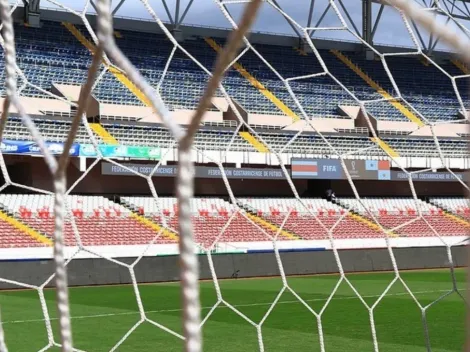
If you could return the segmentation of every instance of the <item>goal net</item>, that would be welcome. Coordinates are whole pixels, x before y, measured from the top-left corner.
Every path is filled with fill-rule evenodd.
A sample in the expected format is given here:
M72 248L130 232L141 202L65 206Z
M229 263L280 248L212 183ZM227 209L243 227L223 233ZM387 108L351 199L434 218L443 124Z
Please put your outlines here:
M97 258L116 266L129 277L139 315L117 340L98 348L112 350L139 350L141 344L125 345L143 324L181 341L186 351L203 351L203 334L209 339L221 331L203 332L222 308L231 311L253 333L254 344L244 346L244 335L233 345L239 349L277 350L265 332L266 322L283 310L288 317L288 294L309 317L317 349L322 351L342 349L326 337L334 328L324 318L335 299L357 300L366 317L369 346L376 351L387 345L384 321L377 322L377 311L391 298L407 296L418 311L422 345L430 351L435 337L429 330L428 316L451 295L466 300L453 251L465 243L469 208L464 199L423 198L421 180L451 182L469 190L460 172L468 161L465 143L468 116L469 34L466 24L445 3L390 0L377 11L389 11L414 47L375 47L360 34L341 1L325 1L315 20L301 21L274 1L214 1L212 9L233 29L228 38L202 36L181 41L179 30L171 30L148 0L137 1L158 33L136 34L113 27L113 8L108 0L86 1L80 12L64 1L42 0L74 18L73 22L46 22L40 30L12 22L21 2L0 1L4 74L0 164L4 182L0 196L0 219L48 250L55 268L41 284L25 281L7 273L0 275L0 282L9 287L36 290L44 329L46 343L40 351L59 348L63 351L89 350L75 341L81 332L73 329L80 307L70 310L68 269L80 258ZM138 273L140 263L158 248L174 248L179 257L180 306L166 309L182 316L182 328L176 328L148 312L139 281L149 281ZM224 291L219 276L235 278L246 274L237 269L227 275L215 254L234 252L269 253L271 269L256 269L253 261L250 276L279 276L279 290L266 301L266 295L240 304L234 304L231 297L243 288ZM438 256L450 274L431 298L421 299L422 291L405 277L402 270L419 267L402 263L403 247L431 245L430 256ZM80 184L95 176L97 167L144 179L147 197L125 196L115 202L103 197L86 198ZM40 155L53 179L52 186L17 182L5 160L21 148L14 140L30 142L30 153ZM300 38L298 47L269 45L247 35L261 12L287 24ZM127 119L133 114L96 112L97 105L118 101L137 110L139 118L163 124L140 138L130 121L103 123L104 118ZM337 276L319 298L305 293L290 274L330 272L325 263L332 263ZM390 270L389 281L372 291L362 290L349 271ZM213 178L221 179L218 200L194 198L194 178ZM28 318L13 317L5 299L0 330L0 351L8 351L10 325ZM371 265L357 262L343 248L383 248L388 259L370 257ZM343 190L332 189L324 200L317 189L327 184L315 184L313 191L304 179L321 179L322 172L325 179L345 179ZM284 198L252 198L245 196L264 178L280 189L271 192ZM161 171L175 176L174 197L161 197L155 179ZM347 51L347 41L341 48L324 49L323 34L328 38L351 39L365 50L360 53ZM330 258L308 252L304 263L282 254L315 247L329 250ZM84 171L72 181L67 179L72 162L78 168L77 147L94 162L78 166ZM214 300L201 306L200 278L211 280ZM381 199L380 182L396 181L399 198ZM445 60L425 49L424 32L432 45L456 52ZM138 244L130 262L115 253L116 246ZM48 126L38 115L59 114L61 125ZM133 164L125 160L139 154L153 163ZM56 308L49 305L47 287L55 287ZM53 41L66 43L52 55L46 52ZM16 232L9 237L13 247L24 247ZM266 308L250 315L245 308L254 305ZM355 318L345 313L337 322L339 330L343 321ZM126 133L115 126L121 122L132 132ZM263 168L240 167L244 164L265 164ZM148 228L138 241L136 228ZM338 299L345 286L352 295ZM100 338L98 333L88 345L97 346ZM412 72L413 87L403 84ZM432 95L432 89L442 89L446 94ZM117 235L105 230L114 223ZM414 72L410 57L421 68ZM450 142L443 129L456 136ZM148 343L168 349L156 340ZM321 23L327 13L331 24ZM101 124L91 119L101 114ZM23 260L22 249L13 249ZM209 129L219 123L220 132ZM362 179L375 181L370 187ZM39 31L49 31L43 39ZM106 318L99 329L106 329ZM17 254L5 254L9 260Z

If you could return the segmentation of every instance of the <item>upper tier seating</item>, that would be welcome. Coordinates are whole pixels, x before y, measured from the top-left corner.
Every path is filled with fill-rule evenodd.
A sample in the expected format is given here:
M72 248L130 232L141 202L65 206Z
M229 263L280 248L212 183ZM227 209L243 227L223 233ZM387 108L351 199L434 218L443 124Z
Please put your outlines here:
M408 56L393 56L386 59L387 65L403 97L419 112L426 118L431 121L440 120L453 120L457 118L457 113L461 108L458 102L456 93L453 88L451 79L432 64L426 65L419 61L419 57L415 55ZM361 54L355 53L348 53L348 55L376 81L380 83L382 87L390 92L394 91L390 80L385 71L381 62L373 60L366 60ZM464 79L457 80L458 90L467 109L469 108L469 101L468 80ZM458 76L463 74L456 66L449 62L440 63L440 67L452 76ZM380 119L388 119L387 115L383 114Z
M95 196L77 196L73 195L66 198L73 215L82 244L87 246L94 245L146 244L150 243L157 233L150 229L134 218L130 216L130 211L124 207L113 202L103 197ZM0 194L0 206L32 228L53 238L54 228L53 207L54 197L47 195L21 195ZM77 244L69 216L65 223L65 245L73 246ZM156 243L171 243L175 241L161 236Z
M345 209L335 204L322 199L302 199L303 204L295 199L276 198L258 199L243 199L239 198L240 203L255 211L261 217L280 227L285 220L284 229L299 236L303 239L310 240L319 240L328 238L328 231L332 230L333 237L337 239L364 238L379 238L385 236L381 232L363 223L357 221L348 215Z
M362 155L377 156L385 156L384 152L379 148L365 135L324 134L323 135L336 150L331 149L319 135L305 133L296 137L293 142L289 143L295 136L295 132L270 132L264 131L259 133L264 142L274 151L283 150L287 153L299 153L323 155L327 154L348 153L360 150ZM122 145L139 145L156 146L167 148L173 145L174 140L167 128L161 125L147 126L105 122L104 120L103 125ZM222 129L216 127L206 126L197 132L194 145L201 150L225 150L230 144L230 151L255 151L252 145L248 143L235 133L235 129L226 127ZM433 138L392 138L388 137L382 139L401 155L414 156L439 156ZM45 117L34 119L36 126L47 141L54 142L65 141L70 129L70 122ZM5 139L30 141L32 138L30 133L19 117L11 116L8 120L4 134ZM439 142L443 154L447 156L466 156L468 152L468 142L464 140L439 138ZM85 128L82 124L77 132L76 143L90 143L90 138ZM102 142L99 136L94 134L98 143Z
M346 207L366 217L377 220L380 225L387 229L393 229L394 233L404 236L416 237L431 236L436 236L436 231L439 236L465 236L467 232L467 228L460 223L446 216L442 209L420 200L415 200L412 198L361 198L363 205L356 198L342 198L338 201ZM419 211L421 211L423 218L419 218Z
M42 29L15 25L15 36L19 68L23 71L29 82L46 91L50 91L52 82L79 85L84 82L91 59L90 52L59 22L42 21ZM173 47L172 43L163 35L120 30L122 37L116 39L119 46L152 85L159 88L165 102L171 110L195 108L205 88L209 76L181 50L176 51L162 81L164 69ZM387 63L406 99L429 120L455 120L460 107L449 78L432 65L424 66L415 56L407 57L387 57ZM332 77L325 75L319 77L290 81L290 86L309 117L340 117L337 111L337 105L359 105ZM311 54L307 56L300 55L290 47L260 44L254 46L282 77L287 78L317 73L323 70L315 56ZM236 70L230 69L223 82L228 94L250 113L281 115L285 114ZM302 114L283 83L269 67L252 51L248 50L239 61L243 67L298 115ZM375 100L383 97L328 51L323 49L318 52L331 73L360 100ZM94 94L100 102L134 105L143 104L108 71L95 87ZM379 61L363 59L363 54L347 52L348 56L387 90L394 95L391 83ZM185 40L183 47L206 68L211 69L217 53L201 38ZM406 117L390 104L382 101L367 105L371 114L381 120L407 121ZM48 97L45 93L28 85L21 93L27 97ZM463 101L468 104L468 92L466 80L459 80L458 84ZM461 74L451 63L443 63L442 68L453 75ZM92 39L84 26L76 26L86 38ZM4 78L4 70L0 66L0 78Z
M39 118L34 120L36 127L48 143L49 142L64 142L66 139L70 131L71 123L67 121L56 120L44 118ZM5 130L3 135L4 139L27 141L31 141L33 140L30 132L22 122L20 118L14 116L10 116L7 122ZM76 137L75 142L80 143L90 143L90 138L84 126L80 124ZM97 142L100 142L100 136L95 135Z

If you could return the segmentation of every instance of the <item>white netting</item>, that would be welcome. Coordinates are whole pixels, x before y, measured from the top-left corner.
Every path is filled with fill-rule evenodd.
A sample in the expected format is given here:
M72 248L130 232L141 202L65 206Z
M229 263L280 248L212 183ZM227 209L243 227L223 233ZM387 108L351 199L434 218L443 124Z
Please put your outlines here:
M271 7L285 18L301 33L313 60L317 60L323 71L286 78L243 36L250 26L262 1L214 1L215 5L235 30L226 47L219 55L213 73L175 39L147 0L140 1L173 46L157 83L152 86L117 47L113 35L109 1L103 0L95 2L98 18L96 32L85 16L91 3L87 1L82 11L78 12L55 0L49 2L79 17L93 43L93 59L85 85L81 91L76 114L59 160L54 158L33 121L26 113L19 99L23 91L32 89L50 97L70 104L70 102L30 82L17 64L11 16L18 4L11 7L6 0L1 0L3 35L1 44L4 50L7 98L4 103L0 139L8 122L9 110L14 107L40 149L54 180L54 193L19 184L10 179L2 154L0 154L0 166L6 182L2 190L9 186L15 186L47 196L45 202L54 204L55 217L53 243L56 272L40 286L0 278L1 282L37 290L46 326L48 343L42 350L60 346L63 351L79 350L72 345L66 269L67 265L79 254L85 252L112 262L129 270L140 316L135 325L110 349L115 352L141 324L146 322L184 341L186 350L193 352L202 350L201 329L218 307L225 306L240 316L256 330L259 350L264 352L263 325L285 292L289 291L312 315L317 324L320 350L325 351L322 317L341 284L346 283L368 311L374 351L380 349L373 312L395 283L400 282L422 312L426 346L430 351L430 339L427 332L426 312L430 307L452 293L457 293L464 299L456 284L451 247L461 243L446 239L423 214L431 209L419 200L415 190L413 176L431 170L408 171L405 158L397 157L385 147L382 159L389 159L407 175L410 193L416 214L401 224L385 229L374 211L361 197L344 161L359 156L376 145L345 151L336 146L318 130L310 119L312 114L297 95L299 82L313 80L319 77L328 77L345 95L347 100L360 108L377 142L378 137L367 115L371 106L388 103L404 115L413 117L418 127L428 126L434 138L434 145L441 163L437 168L444 168L453 175L435 131L444 121L427 116L414 107L401 93L387 64L387 57L419 55L446 75L451 83L463 117L451 122L461 122L468 118L467 106L457 83L470 75L451 75L423 51L408 17L433 33L458 51L465 62L470 62L467 38L456 34L432 18L432 11L444 15L465 33L469 30L437 3L435 7L429 9L407 1L389 0L391 4L397 6L404 25L416 47L414 51L382 53L362 40L348 24L334 0L327 3L342 25L331 27L304 27L272 1L266 0L263 5ZM94 251L83 243L73 210L71 191L95 168L99 161L105 161L118 166L146 180L154 202L143 206L153 207L162 225L148 245L152 245L168 230L178 234L181 266L183 335L148 317L141 299L134 268L145 255L145 250L131 265ZM149 174L144 175L113 160L103 157L99 147L100 143L85 117L87 99L109 72L124 74L144 94L147 101L165 124L178 148L178 171L176 192L178 199L178 232L172 227L151 178L161 165L157 163ZM282 283L282 288L262 318L256 322L225 299L220 288L211 252L223 243L222 239L231 222L241 216L271 242ZM224 172L226 155L236 143L238 132L247 131L265 146L280 166L292 192L294 202L281 211L285 219L274 230L269 231L251 218L234 192ZM258 58L267 71L275 76L287 92L284 98L289 99L293 120L299 118L303 124L298 133L282 145L271 146L268 140L245 121L224 84L219 85L222 74L249 53ZM300 211L313 218L326 234L333 253L340 277L320 310L315 310L288 283L278 248L280 237L293 212ZM311 129L320 136L329 155L339 160L355 197L354 201L345 202L341 216L328 225L299 194L285 165L286 161L285 150L299 139L303 132ZM395 277L372 303L365 299L344 272L334 233L352 210L361 213L377 226L387 247ZM392 239L400 229L418 221L424 222L434 236L440 239L445 250L452 277L452 288L430 304L422 305L401 275L396 262ZM311 39L310 31L345 31L373 52L380 61L394 93L366 94L352 91L335 76ZM223 225L210 241L194 242L191 215L191 201L193 194L193 159L194 155L204 155L205 160L217 164L232 205L226 204L228 215ZM188 58L206 74L207 87L198 87L204 92L189 125L184 130L175 122L161 97L176 52ZM238 119L237 126L219 159L193 145L193 140L205 112L210 106L210 99L215 95L224 97ZM84 172L72 186L66 189L65 172L69 159L68 153L78 132L83 126L97 154L96 161ZM201 321L198 287L198 267L196 253L199 249L206 253L216 293L217 300ZM57 289L57 302L60 338L54 336L44 295L44 289L54 278ZM64 250L64 221L69 222L75 237L77 251L71 254ZM247 6L238 26L228 10L227 6ZM3 341L3 333L0 328L0 351L6 351ZM234 55L243 40L245 46L238 56ZM339 53L337 57L348 63L348 58ZM464 180L459 180L463 187L468 190ZM140 200L130 199L136 205Z

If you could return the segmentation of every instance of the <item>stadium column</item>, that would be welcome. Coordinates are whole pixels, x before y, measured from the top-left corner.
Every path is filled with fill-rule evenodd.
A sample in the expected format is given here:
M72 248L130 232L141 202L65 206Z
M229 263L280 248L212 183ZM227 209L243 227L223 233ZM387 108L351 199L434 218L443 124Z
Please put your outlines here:
M362 0L363 4L363 9L362 7L363 13L363 33L362 33L364 41L372 45L372 0Z

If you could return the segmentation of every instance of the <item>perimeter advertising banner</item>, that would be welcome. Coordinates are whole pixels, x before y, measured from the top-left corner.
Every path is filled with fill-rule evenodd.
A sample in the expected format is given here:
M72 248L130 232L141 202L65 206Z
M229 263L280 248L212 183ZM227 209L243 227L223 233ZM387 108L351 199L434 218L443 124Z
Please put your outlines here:
M112 158L131 158L138 159L159 160L161 157L161 148L157 147L136 146L114 145L98 145L100 151L103 157ZM39 155L42 154L38 145L33 141L3 140L0 145L0 150L5 154ZM70 156L75 157L79 156L88 157L97 157L97 154L92 144L81 144L73 143L70 149ZM63 142L45 142L45 145L53 155L60 155L63 151Z
M151 160L152 159L159 160L161 157L161 149L157 147L135 146L119 145L97 145L103 157L112 158L122 157L124 158L147 159ZM80 156L87 157L97 157L98 155L93 145L89 144L80 144Z
M8 154L38 155L42 154L40 149L36 142L30 141L3 140L0 145L1 153ZM62 154L63 150L63 143L59 142L45 142L45 145L52 154L57 155ZM80 150L80 144L72 144L70 151L70 156L79 156Z

